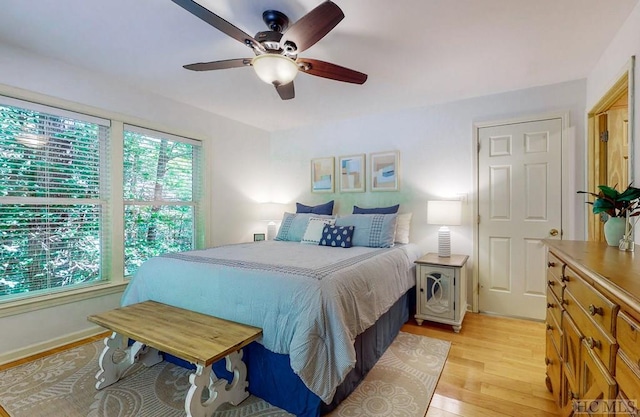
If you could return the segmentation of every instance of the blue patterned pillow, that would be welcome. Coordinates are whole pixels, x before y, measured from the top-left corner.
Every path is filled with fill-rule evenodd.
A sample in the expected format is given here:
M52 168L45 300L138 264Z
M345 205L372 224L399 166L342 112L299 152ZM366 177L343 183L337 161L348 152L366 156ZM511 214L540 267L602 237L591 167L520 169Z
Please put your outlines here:
M320 240L319 245L326 246L346 248L350 248L352 245L352 238L355 227L353 226L338 226L328 225L323 228L322 236Z
M305 234L310 218L314 217L319 218L333 219L333 217L308 213L284 213L283 219L277 234L275 240L280 241L289 241L300 242Z
M335 222L335 226L355 226L355 231L353 237L353 246L380 247L384 248L393 246L394 242L395 229L397 220L397 214L353 214L340 217Z

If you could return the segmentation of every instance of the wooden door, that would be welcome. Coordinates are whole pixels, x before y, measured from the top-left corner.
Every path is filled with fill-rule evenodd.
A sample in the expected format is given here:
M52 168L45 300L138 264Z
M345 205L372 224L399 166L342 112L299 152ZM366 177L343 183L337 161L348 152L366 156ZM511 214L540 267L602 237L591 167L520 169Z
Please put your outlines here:
M552 118L525 122L478 128L479 149L478 162L478 211L479 215L478 238L479 306L480 311L512 316L543 320L545 316L546 294L546 254L542 239L549 238L560 238L562 229L561 180L562 118Z

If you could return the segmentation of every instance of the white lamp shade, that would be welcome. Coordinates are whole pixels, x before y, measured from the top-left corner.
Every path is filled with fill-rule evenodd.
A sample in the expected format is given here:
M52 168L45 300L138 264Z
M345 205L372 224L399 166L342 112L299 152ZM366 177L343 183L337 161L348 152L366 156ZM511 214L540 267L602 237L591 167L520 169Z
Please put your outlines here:
M253 58L252 65L258 77L266 83L276 85L286 85L294 80L298 72L298 65L291 59L282 55L276 54L262 54Z
M432 201L428 201L427 212L427 223L435 225L445 225L450 226L461 225L462 215L462 201L458 200L434 200Z

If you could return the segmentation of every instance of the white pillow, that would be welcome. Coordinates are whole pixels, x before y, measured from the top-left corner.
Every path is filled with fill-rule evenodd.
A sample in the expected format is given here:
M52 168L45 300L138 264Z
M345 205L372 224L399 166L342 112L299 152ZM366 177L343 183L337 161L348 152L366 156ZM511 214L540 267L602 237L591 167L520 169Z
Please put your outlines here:
M409 243L410 221L411 223L412 213L404 213L402 214L398 214L397 217L395 235L394 242L398 243L407 244Z
M319 245L320 240L322 236L322 232L325 225L332 225L335 223L335 219L320 218L311 217L308 222L307 227L303 236L300 243L306 244L310 244Z

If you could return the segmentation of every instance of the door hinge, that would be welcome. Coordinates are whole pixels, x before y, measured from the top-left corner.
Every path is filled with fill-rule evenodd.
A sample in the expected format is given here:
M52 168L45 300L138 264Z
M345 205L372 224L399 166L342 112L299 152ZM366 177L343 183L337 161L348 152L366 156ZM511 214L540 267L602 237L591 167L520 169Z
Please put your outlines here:
M478 215L477 218L477 224L480 224L480 215Z
M477 147L477 151L479 154L481 146L481 142L479 141L478 140Z
M609 137L609 133L608 130L607 130L600 132L600 141L603 142L608 142Z

